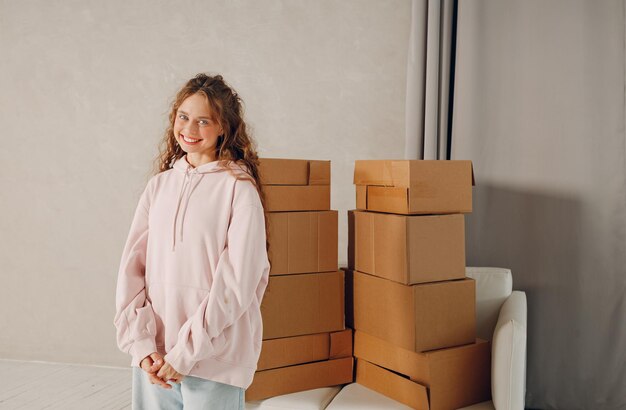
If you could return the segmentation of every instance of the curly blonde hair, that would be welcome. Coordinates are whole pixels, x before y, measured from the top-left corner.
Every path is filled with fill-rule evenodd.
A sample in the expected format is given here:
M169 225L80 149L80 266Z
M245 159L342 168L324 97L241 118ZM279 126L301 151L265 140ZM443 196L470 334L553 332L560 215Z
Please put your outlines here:
M256 150L256 143L250 135L243 119L243 102L237 93L226 83L221 75L210 76L204 73L199 73L188 81L177 93L171 105L169 116L169 124L159 145L159 153L154 162L154 174L171 169L175 161L186 154L176 140L173 129L178 109L184 100L190 96L199 93L205 97L209 107L224 131L218 138L216 148L216 159L229 170L228 165L233 162L240 165L244 165L243 169L255 186L259 194L265 215L266 241L266 247L269 256L269 241L268 220L265 203L265 194L260 180L259 169L259 160Z

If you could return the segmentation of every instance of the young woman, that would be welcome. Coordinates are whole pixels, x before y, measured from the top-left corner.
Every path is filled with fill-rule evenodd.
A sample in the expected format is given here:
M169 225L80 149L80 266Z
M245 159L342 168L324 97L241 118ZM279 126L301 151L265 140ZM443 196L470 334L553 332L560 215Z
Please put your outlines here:
M258 157L243 119L241 99L219 76L199 74L186 83L177 94L169 116L170 124L165 134L157 161L158 171L149 181L139 200L122 255L117 282L115 323L119 349L131 355L133 409L244 409L244 389L251 384L261 349L262 329L260 305L268 280L270 266L266 233L267 225L264 209L264 197L258 171Z

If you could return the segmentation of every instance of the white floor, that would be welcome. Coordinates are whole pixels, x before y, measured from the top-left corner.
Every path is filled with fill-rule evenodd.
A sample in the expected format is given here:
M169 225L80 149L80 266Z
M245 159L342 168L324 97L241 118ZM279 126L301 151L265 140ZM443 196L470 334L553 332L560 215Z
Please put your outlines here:
M0 410L25 410L54 409L75 410L124 409L131 410L131 368L125 368L17 361L0 359ZM328 408L348 410L381 410L409 408L358 384L348 384L341 392L338 387L326 388L276 397L256 402L245 403L247 409L312 409L324 408L330 403ZM460 410L494 410L493 404L489 401L465 408Z
M41 362L29 362L6 360L0 359L0 409L14 410L65 409L69 410L102 409L131 409L131 368L123 368L45 363Z

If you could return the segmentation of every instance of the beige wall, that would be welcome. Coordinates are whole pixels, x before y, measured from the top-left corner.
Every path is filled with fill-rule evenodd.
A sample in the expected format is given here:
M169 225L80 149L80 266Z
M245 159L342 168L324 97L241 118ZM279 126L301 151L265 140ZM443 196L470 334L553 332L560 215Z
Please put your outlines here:
M624 409L626 386L626 262L625 59L625 1L563 0L477 0L459 3L459 16L452 155L456 159L472 159L476 178L473 212L466 218L466 259L468 266L500 266L512 269L514 289L525 290L528 302L528 338L526 378L526 407L541 409Z
M0 95L1 159L0 252L2 283L0 289L0 358L120 365L128 366L130 358L117 350L113 323L115 283L119 261L135 204L145 183L166 119L167 105L182 82L200 71L223 74L245 100L248 120L258 141L260 156L323 159L332 160L332 208L340 211L340 263L346 260L346 210L355 206L352 179L353 160L359 158L403 158L406 55L411 2L394 0L183 2L66 1L62 2L0 0Z

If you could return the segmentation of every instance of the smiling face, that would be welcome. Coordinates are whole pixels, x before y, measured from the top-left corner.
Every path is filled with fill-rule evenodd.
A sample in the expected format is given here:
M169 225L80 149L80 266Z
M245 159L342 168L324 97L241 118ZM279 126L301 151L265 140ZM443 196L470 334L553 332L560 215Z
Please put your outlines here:
M173 129L174 135L181 148L187 153L188 159L193 159L193 163L202 163L217 160L215 150L217 143L218 136L222 134L223 130L209 106L205 96L199 93L195 93L186 98L179 107L176 113L176 117Z

